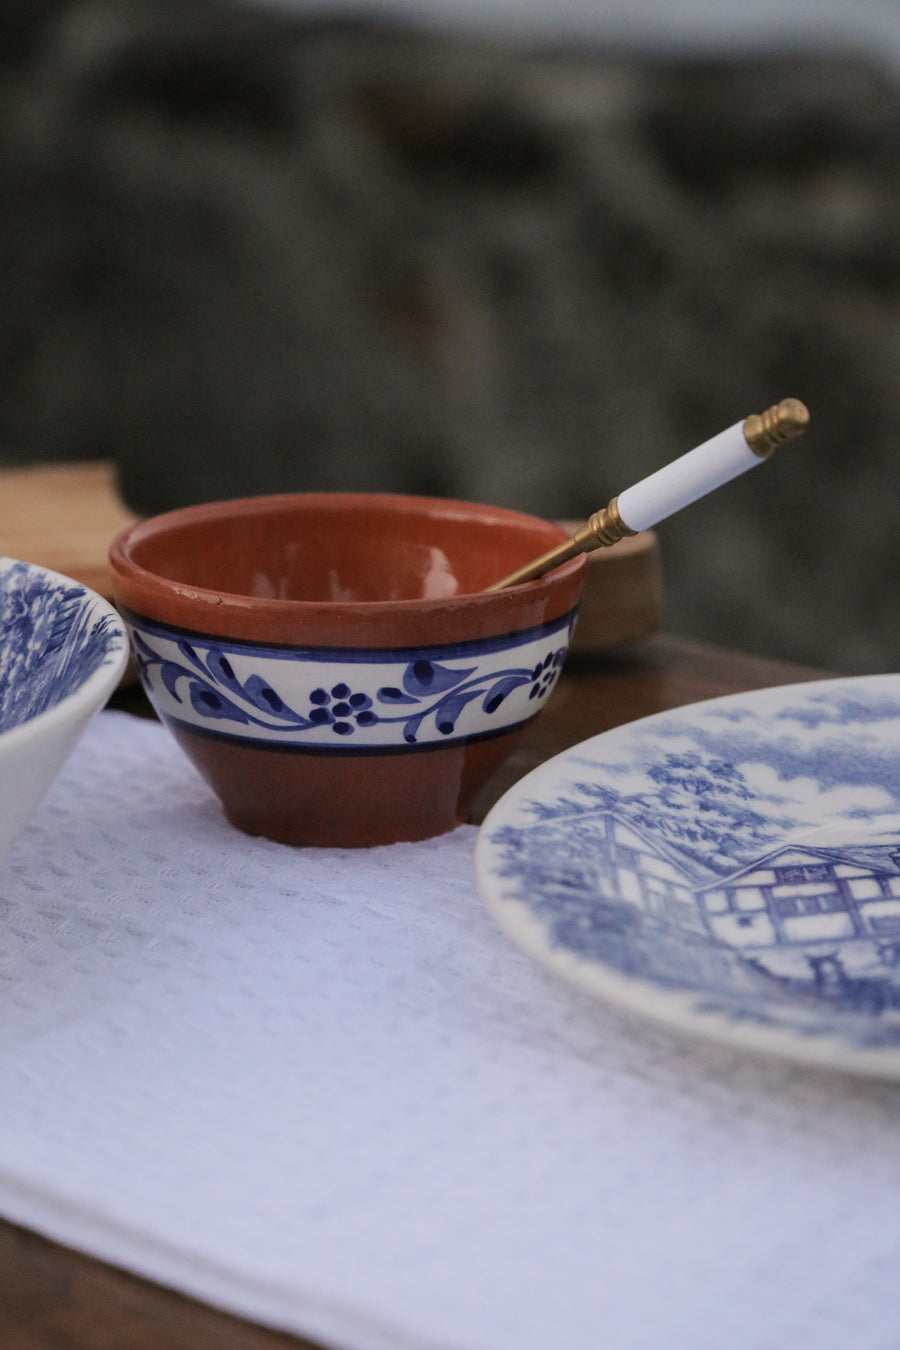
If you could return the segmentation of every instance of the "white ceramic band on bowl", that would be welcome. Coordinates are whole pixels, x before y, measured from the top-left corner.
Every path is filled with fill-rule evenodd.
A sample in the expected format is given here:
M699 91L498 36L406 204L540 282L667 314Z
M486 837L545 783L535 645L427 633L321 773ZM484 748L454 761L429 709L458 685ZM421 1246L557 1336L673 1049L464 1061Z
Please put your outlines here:
M380 651L330 648L304 651L216 639L206 635L183 633L135 615L126 614L135 661L148 695L162 720L218 737L318 752L358 753L377 748L409 749L496 733L524 724L540 710L558 678L576 619L573 612L545 625L496 638L434 647Z

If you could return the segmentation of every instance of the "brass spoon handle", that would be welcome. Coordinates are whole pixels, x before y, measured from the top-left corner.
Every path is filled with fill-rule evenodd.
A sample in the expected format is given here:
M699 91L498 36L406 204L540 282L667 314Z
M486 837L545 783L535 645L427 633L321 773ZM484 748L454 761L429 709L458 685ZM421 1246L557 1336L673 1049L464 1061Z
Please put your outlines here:
M601 547L610 546L625 536L634 535L636 531L625 525L618 513L617 498L613 498L609 505L593 514L585 525L581 527L571 539L562 543L485 589L490 593L537 578L583 552L588 552Z
M493 592L537 578L579 554L612 545L627 536L646 529L769 457L777 446L804 433L809 423L809 412L801 401L790 398L733 426L613 498L608 505L597 512L569 539L484 589ZM623 498L624 514L633 524L626 523L618 505Z

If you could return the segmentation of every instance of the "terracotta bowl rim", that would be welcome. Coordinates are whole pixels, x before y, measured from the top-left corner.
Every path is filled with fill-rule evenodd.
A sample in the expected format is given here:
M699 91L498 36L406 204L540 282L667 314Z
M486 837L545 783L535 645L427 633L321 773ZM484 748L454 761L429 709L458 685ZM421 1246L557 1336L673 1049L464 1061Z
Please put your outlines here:
M134 561L129 551L133 544L178 526L277 510L296 502L397 506L402 503L441 515L462 512L472 519L543 526L556 534L560 543L569 537L564 528L547 519L510 508L457 499L396 493L340 492L303 492L256 495L195 504L146 517L117 533L110 546L109 559L114 575L160 600L167 596L189 603L195 602L205 611L222 617L230 611L252 609L272 616L371 616L460 611L472 606L487 609L496 604L508 605L514 597L532 596L575 580L588 566L585 554L578 555L537 579L496 592L476 591L442 597L375 600L305 600L254 596L247 593L211 589L167 578Z

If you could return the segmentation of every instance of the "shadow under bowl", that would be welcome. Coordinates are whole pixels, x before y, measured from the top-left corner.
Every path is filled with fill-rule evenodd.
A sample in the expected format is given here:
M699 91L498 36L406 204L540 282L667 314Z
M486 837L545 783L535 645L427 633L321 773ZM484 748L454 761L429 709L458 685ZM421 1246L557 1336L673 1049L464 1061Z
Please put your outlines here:
M129 629L134 660L150 702L222 802L228 820L244 831L292 844L347 847L421 839L448 831L467 818L472 800L511 751L522 729L545 706L569 647L586 566L581 556L536 581L487 595L483 588L568 537L558 526L517 512L472 503L384 494L312 493L241 499L189 507L143 521L117 536L110 553L116 600Z

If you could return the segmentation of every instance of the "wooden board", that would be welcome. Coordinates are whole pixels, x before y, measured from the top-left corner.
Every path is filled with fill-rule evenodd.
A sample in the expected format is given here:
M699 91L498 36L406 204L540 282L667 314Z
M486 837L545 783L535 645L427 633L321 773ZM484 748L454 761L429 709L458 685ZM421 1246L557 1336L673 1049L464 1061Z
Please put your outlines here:
M111 579L107 562L108 546L116 533L138 518L119 500L114 465L101 461L0 470L0 554L44 565L78 580L105 597L111 599ZM662 608L662 581L658 542L652 530L623 540L612 548L598 550L589 555L589 570L573 652L604 650L640 638L660 627ZM573 534L581 522L562 522Z
M0 554L48 567L71 577L110 600L111 581L107 560L108 546L117 532L137 519L119 500L113 464L105 462L91 462L0 470Z

